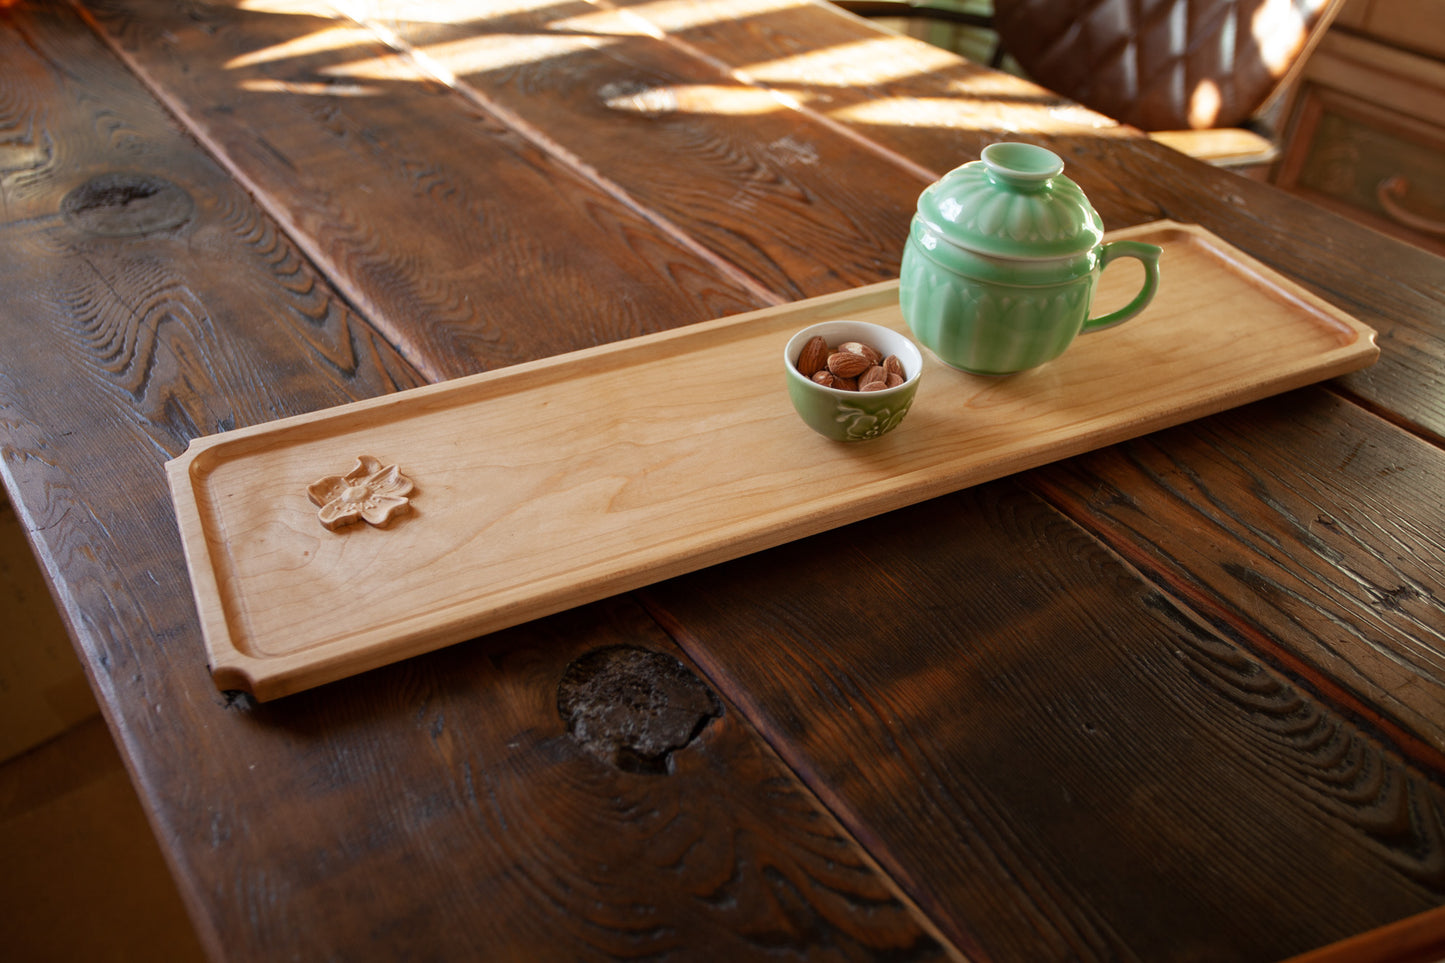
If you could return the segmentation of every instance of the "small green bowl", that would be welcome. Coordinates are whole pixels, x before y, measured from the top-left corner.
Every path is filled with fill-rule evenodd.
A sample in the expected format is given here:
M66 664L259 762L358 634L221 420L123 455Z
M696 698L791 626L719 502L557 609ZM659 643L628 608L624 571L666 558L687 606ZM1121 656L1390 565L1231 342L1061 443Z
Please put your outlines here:
M817 433L834 440L846 442L872 440L890 432L900 424L914 400L922 370L922 353L911 340L894 330L874 323L850 320L836 320L814 324L796 333L784 348L784 361L790 398L795 409L804 422ZM822 336L832 348L849 341L857 341L872 347L884 356L896 355L904 367L905 381L896 387L869 392L851 391L825 387L803 376L796 368L797 359L805 344L814 336Z

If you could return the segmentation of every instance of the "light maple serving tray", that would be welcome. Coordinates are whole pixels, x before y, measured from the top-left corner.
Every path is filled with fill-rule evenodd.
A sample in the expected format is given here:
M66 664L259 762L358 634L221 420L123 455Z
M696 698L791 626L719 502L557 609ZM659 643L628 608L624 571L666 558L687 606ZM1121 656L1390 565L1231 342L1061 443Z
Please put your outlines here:
M906 330L894 281L682 328L197 440L167 467L215 684L270 699L521 622L1366 366L1378 356L1373 331L1200 229L1163 222L1112 234L1162 244L1160 292L1144 314L1124 325L1080 338L1060 359L1031 372L1003 379L968 376L927 356L917 400L901 427L878 440L846 445L810 432L789 406L780 356L791 333L812 322L847 316ZM364 454L412 479L409 510L381 528L362 522L332 531L322 525L307 488L323 476L344 475ZM1139 277L1113 266L1104 274L1095 314L1126 301Z

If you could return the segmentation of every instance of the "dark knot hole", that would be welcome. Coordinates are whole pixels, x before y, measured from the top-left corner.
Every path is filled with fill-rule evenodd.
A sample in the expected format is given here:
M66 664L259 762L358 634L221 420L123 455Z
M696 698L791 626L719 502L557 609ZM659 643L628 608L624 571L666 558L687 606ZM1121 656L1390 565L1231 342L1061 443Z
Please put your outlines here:
M715 693L676 657L633 646L614 646L589 652L568 665L558 688L557 706L569 733L588 753L626 772L645 774L669 774L673 768L672 754L690 744L723 709Z

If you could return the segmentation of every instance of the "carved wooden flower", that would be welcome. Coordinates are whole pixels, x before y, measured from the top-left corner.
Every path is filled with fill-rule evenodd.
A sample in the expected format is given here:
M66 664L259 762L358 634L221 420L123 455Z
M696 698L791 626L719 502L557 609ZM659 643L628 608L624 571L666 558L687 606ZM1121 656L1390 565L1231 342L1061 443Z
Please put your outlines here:
M318 517L323 526L333 531L361 520L379 527L385 526L394 516L410 510L409 494L413 488L413 482L400 472L397 466L383 466L379 459L363 454L358 459L356 467L343 476L327 476L308 486L308 495L313 504L319 506Z

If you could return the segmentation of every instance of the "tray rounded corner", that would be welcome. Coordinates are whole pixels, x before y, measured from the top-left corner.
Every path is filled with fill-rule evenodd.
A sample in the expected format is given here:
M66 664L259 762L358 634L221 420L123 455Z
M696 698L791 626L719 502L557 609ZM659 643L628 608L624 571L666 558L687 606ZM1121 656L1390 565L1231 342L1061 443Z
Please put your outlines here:
M206 436L191 440L184 452L168 462L166 466L173 478L183 478L187 481L194 483L204 476L217 462L222 456L217 450L224 446L225 439L219 436Z
M252 672L244 664L230 663L219 663L211 665L211 676L216 689L221 692L240 691L258 699L262 698L257 691L257 682Z

